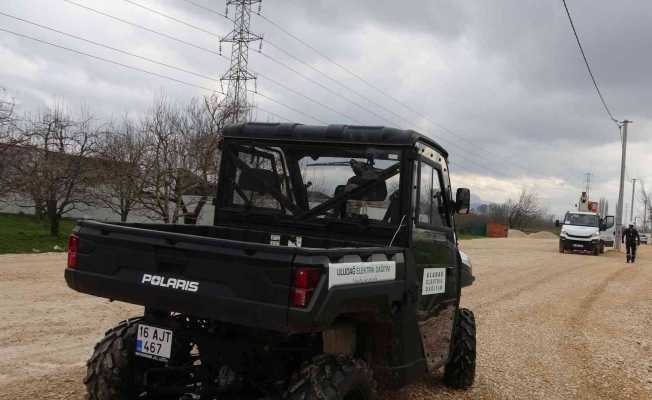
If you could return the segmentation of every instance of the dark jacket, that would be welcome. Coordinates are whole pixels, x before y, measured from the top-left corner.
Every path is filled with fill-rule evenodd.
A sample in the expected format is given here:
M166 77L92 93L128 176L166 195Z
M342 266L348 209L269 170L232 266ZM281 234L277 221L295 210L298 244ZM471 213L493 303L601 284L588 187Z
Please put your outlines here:
M638 231L634 228L627 228L623 230L622 235L622 241L629 245L634 245L632 244L640 245L640 237Z

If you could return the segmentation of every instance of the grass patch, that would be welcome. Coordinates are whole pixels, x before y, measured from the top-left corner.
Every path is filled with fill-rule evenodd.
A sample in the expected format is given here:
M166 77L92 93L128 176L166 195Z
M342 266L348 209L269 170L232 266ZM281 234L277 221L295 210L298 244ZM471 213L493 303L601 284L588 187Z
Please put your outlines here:
M466 233L460 233L457 235L459 240L464 240L479 239L486 238L486 236L482 235L478 235Z
M29 215L4 214L0 213L0 254L44 252L65 251L67 246L67 239L72 230L75 225L75 221L67 219L62 220L60 226L60 237L56 238L49 235L49 224L45 221L39 221L36 217ZM57 245L58 250L54 249Z

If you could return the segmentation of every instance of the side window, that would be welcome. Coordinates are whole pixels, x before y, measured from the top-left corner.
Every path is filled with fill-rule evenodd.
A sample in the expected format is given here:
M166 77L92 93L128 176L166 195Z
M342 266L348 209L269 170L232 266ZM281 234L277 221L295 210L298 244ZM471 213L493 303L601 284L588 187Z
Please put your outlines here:
M429 164L422 161L420 164L419 192L418 215L418 223L440 227L445 227L449 226L445 205L445 192L442 188L439 170L434 168Z
M246 148L242 147L237 154L235 177L236 184L233 193L232 204L245 206L277 210L285 212L287 203L291 197L283 155L279 148L255 147ZM287 199L284 203L281 199Z

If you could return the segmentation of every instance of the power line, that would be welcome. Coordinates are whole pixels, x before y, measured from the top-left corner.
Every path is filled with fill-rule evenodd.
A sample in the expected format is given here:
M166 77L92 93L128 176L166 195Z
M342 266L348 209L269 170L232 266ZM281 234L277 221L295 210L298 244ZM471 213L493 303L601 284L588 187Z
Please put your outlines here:
M111 19L136 28L152 33L156 35L185 45L214 55L221 56L219 52L192 43L178 38L144 26L118 17L84 5L71 0L63 0L63 1L72 5Z
M190 0L181 0L183 1L207 12L212 13L225 18L229 19L227 15L213 9L200 4L194 1Z
M278 64L305 79L317 85L336 96L361 109L392 125L394 122L379 114L346 97L330 88L324 85L284 63L261 51L260 50L259 54ZM346 89L355 93L381 108L398 117L398 118L411 124L406 118L362 95L358 92L350 88L317 69L304 62L283 49L282 47L271 43L267 40L265 41L294 59L299 62L310 67ZM173 16L145 6L140 5L132 0L122 0L163 17L212 36L219 38L218 34ZM199 5L191 0L183 0L201 9L208 11L232 21L226 15L206 7ZM441 137L435 136L437 139L449 142L452 146L459 147L468 153L470 151L450 141ZM491 161L484 158L479 152L475 154L489 163ZM517 164L512 164L527 171L527 169ZM359 75L354 74L355 78L362 79ZM336 63L339 67L344 68L344 67ZM435 122L430 123L436 126ZM328 59L329 61L334 62L333 60ZM364 82L370 85L370 82ZM454 132L447 130L452 134Z
M248 90L251 93L255 94L268 100L284 107L299 114L303 115L316 121L323 124L327 125L328 123L322 120L295 108L284 103L269 96L262 93L256 91Z
M98 42L79 36L72 34L19 17L14 16L0 11L0 15L17 20L21 22L25 23L69 37L78 40L111 50L122 54L141 59L145 61L172 69L192 75L204 79L219 82L219 80L204 74L199 73L183 68L175 66L143 56L136 54Z
M187 45L228 60L227 57L215 51L210 50L200 46L195 45L168 34L134 23L104 12L77 3L71 0L62 0L73 5L85 9L89 11L117 21L152 33L159 36ZM360 122L349 115L343 113L325 104L306 95L302 94L295 90L265 74L263 74L253 71L259 76L284 89L304 98L312 102L352 121ZM165 14L159 14L178 22L180 19ZM204 31L203 29L183 21L184 25L190 26L197 29ZM143 59L146 58L129 53L129 55ZM216 14L225 17L225 15L215 11ZM148 61L156 63L161 63L150 59ZM127 52L115 49L117 51L127 54ZM151 9L152 13L158 11ZM337 96L337 92L331 92ZM134 2L129 1L130 3L135 4ZM60 33L68 35L66 33L60 32ZM211 34L217 37L217 34ZM209 79L216 81L214 78ZM329 88L322 86L326 89ZM308 76L306 79L310 79ZM195 73L190 72L194 75ZM201 77L206 78L206 76Z
M214 91L215 90L199 85L198 85L151 71L121 63L119 62L102 57L94 55L78 50L50 42L37 38L6 29L0 27L0 31L8 33L18 37L21 37L27 39L74 53L98 60L116 65L150 75L169 80L192 87L204 90Z
M263 74L257 73L258 76L290 92L322 107L332 112L342 116L354 122L361 123L360 121L353 117L347 114L343 113L332 107L319 101L312 98L304 94L297 90L291 88L286 85Z
M576 29L568 7L566 3L566 0L562 0L562 2L569 20L570 24L581 54L591 79L598 95L606 112L611 120L619 126L620 126L620 121L614 117L607 104L600 90L596 79L592 71L587 57L582 46L578 33ZM622 138L622 132L621 135Z
M211 35L220 39L220 35L184 21L168 14L162 12L146 6L131 0L123 0L123 1L145 10L158 15L164 17L186 26L194 29L199 30L207 34Z
M33 41L73 53L122 67L128 69L136 71L168 80L187 86L207 91L213 93L217 92L223 95L225 94L214 89L195 84L166 75L143 69L91 54L86 52L61 45L31 36L16 32L8 29L0 28L0 32L8 33L15 36ZM306 113L295 109L267 95L253 92L258 95L265 98L270 101L315 120L319 120ZM292 121L292 120L261 107L257 107L262 111L270 115L276 116L287 121Z
M431 119L429 116L417 110L408 104L398 99L386 91L378 87L350 69L331 58L309 43L286 29L281 25L275 22L268 17L261 14L255 14L282 32L300 43L328 61L363 83L367 86L373 89L392 101L427 121L430 125L439 129L474 146L478 144L470 140ZM526 171L529 169L513 162L510 163ZM498 157L502 156L485 149L484 152ZM374 102L363 95L359 95L371 102ZM390 111L393 115L399 115L394 112ZM265 40L269 44L271 44L266 38ZM405 117L399 117L405 120ZM355 93L356 91L349 89ZM380 106L386 110L387 108ZM214 13L219 13L213 10ZM183 0L189 2L189 0Z
M393 122L387 119L381 115L355 102L344 97L339 93L318 82L310 77L287 65L277 60L265 53L260 52L260 54L294 73L299 75L303 78L313 82L334 95L344 99L351 104L393 125ZM174 21L183 25L217 38L222 38L219 34L210 31L206 29L186 21L173 16L145 6L140 5L132 0L122 0L124 1L168 19ZM208 11L232 21L224 14L206 7L200 5L190 0L183 0L203 10ZM273 47L280 48L279 46L273 45ZM265 42L270 43L266 39Z
M394 123L390 120L372 110L370 110L356 102L342 96L341 94L316 80L281 61L278 60L268 54L261 51L258 54L290 71L304 79L316 85L330 93L335 96L343 99L352 105L377 117L378 118L383 120L388 123L393 124Z

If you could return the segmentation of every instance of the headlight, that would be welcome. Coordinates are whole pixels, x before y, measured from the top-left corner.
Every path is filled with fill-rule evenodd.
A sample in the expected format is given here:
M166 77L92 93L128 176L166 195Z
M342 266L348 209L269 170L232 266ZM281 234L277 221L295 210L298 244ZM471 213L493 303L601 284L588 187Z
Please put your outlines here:
M600 234L599 232L596 232L592 234L592 237L597 238L601 235Z

